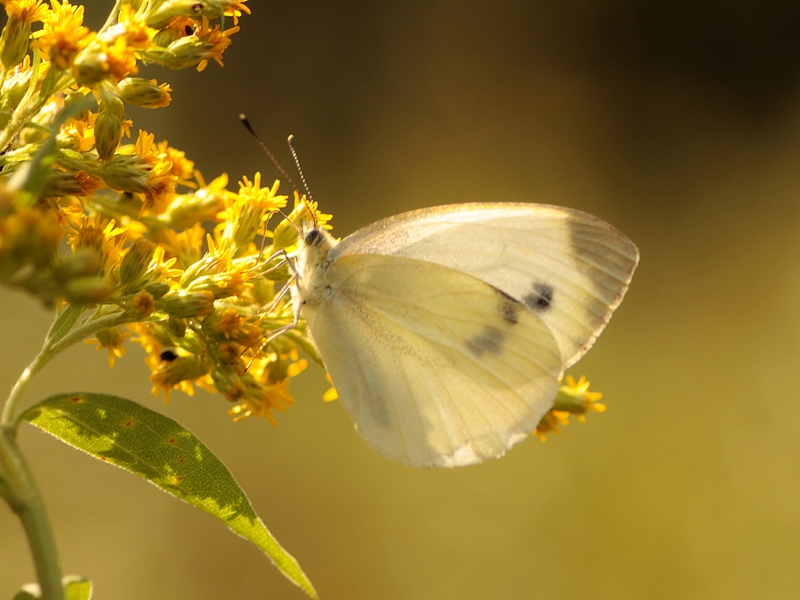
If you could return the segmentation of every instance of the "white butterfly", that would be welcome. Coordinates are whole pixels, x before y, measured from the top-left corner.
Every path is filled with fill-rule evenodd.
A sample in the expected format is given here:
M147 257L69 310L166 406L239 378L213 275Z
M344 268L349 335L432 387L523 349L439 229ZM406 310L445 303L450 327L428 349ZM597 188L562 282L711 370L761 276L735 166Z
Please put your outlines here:
M367 443L385 456L415 466L462 466L500 456L531 433L554 402L560 376L589 349L623 298L638 261L638 249L628 238L600 219L575 210L537 204L483 203L442 206L405 213L367 226L339 242L315 224L305 227L300 237L294 298L344 405Z

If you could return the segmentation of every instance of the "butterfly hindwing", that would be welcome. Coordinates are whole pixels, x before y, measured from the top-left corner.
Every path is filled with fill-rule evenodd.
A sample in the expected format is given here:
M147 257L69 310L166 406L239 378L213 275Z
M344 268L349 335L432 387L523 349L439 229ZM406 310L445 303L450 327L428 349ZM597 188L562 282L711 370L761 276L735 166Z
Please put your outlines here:
M310 331L342 400L367 442L386 456L416 466L459 466L498 456L533 431L552 404L563 362L558 346L549 328L531 308L479 279L445 266L398 256L353 254L336 258L324 272L322 287L328 291L324 300L303 309Z

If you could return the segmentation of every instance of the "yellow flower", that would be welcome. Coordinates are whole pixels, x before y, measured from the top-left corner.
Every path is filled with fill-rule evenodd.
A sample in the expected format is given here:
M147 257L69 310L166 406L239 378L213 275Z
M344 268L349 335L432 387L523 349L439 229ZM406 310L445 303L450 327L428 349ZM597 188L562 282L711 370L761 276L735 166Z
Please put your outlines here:
M176 258L178 267L182 269L187 268L200 260L202 256L202 245L207 233L199 221L195 225L182 231L177 231L174 229L168 229L163 232L163 238L159 244L172 256Z
M91 217L83 213L71 211L66 215L70 221L70 225L67 230L69 243L74 249L85 247L101 248L107 241L112 239L125 233L126 229L117 227L114 220L103 219L97 216Z
M70 68L79 52L86 47L93 38L95 34L83 25L84 6L71 6L68 0L64 0L62 4L59 0L51 0L52 10L47 13L43 19L44 27L41 31L33 35L37 38L36 46L61 70L66 70Z
M113 189L134 193L143 193L145 197L142 210L157 215L162 213L172 200L176 185L188 183L185 179L193 167L193 162L186 160L182 152L169 148L166 142L154 143L154 135L140 130L136 145L122 145L112 159L103 167L102 176L107 185Z
M559 411L551 409L551 410L547 412L538 425L535 432L539 437L542 442L546 442L546 437L548 433L560 433L559 426L567 425L569 420L569 412Z
M131 74L135 74L138 71L135 47L128 44L126 37L120 36L113 41L113 43L103 48L107 57L110 79L116 83Z
M160 47L150 48L143 53L144 58L171 68L181 69L196 65L198 71L203 71L211 59L215 61L222 67L222 55L231 42L230 36L239 31L239 27L235 27L222 31L218 25L210 28L208 20L205 16L201 25L195 29L192 34L177 38L166 47Z
M90 344L97 343L97 350L108 349L109 357L109 366L114 367L116 357L121 357L125 354L124 341L130 334L125 332L119 327L104 329L98 331L95 338L88 339L83 343Z
M576 415L580 422L584 422L586 413L591 411L602 412L606 411L606 406L598 401L602 398L602 393L589 391L590 382L583 376L576 382L573 376L566 375L566 384L560 385L553 407L545 415L540 422L535 432L544 443L547 433L560 433L559 427L568 424L570 415Z
M159 215L159 220L173 229L194 228L202 222L216 220L218 214L222 212L225 206L231 202L228 197L233 194L226 189L228 178L226 174L221 175L206 185L200 173L196 170L194 175L199 187L195 192L175 196L165 210L163 214ZM205 232L197 241L196 247L199 248L205 236ZM198 256L190 262L200 260Z
M228 206L225 211L219 214L219 218L224 221L225 225L223 229L222 238L233 242L234 246L239 249L246 248L254 239L263 226L268 216L286 205L287 196L277 195L279 183L276 179L271 188L261 188L261 174L257 172L252 183L247 177L243 177L238 195L231 195L227 198Z
M89 217L85 214L68 213L67 235L70 246L75 250L80 249L95 251L100 261L97 273L115 279L117 275L122 256L124 244L126 240L126 228L116 226L115 221L96 216Z
M308 361L299 358L296 348L292 348L289 352L281 353L271 352L261 355L250 361L247 372L240 380L244 387L245 393L236 398L228 397L238 403L229 412L236 421L252 416L264 417L274 425L277 424L272 412L276 410L283 412L295 402L288 388L291 380L307 369Z
M42 0L8 0L4 2L8 20L0 37L0 62L7 69L21 63L27 54L31 31L31 23L43 20L48 13L48 7L42 5Z
M95 145L94 130L93 123L96 118L96 114L92 113L89 120L74 118L70 119L62 126L58 136L58 140L60 147L73 149L79 152L87 152Z
M224 298L232 296L240 296L253 285L249 283L247 273L249 266L245 263L239 263L237 264L228 264L227 268L216 274L206 275L193 279L185 288L190 291L207 291L213 294L215 299Z
M256 416L265 418L273 425L277 425L277 421L272 414L274 410L285 412L295 401L288 389L290 379L286 379L274 384L258 384L251 387L240 403L231 408L229 412L236 422L250 416Z
M249 7L244 5L247 0L230 0L230 5L224 11L224 15L233 17L234 25L238 25L238 21L242 13L251 14Z
M6 12L9 18L15 18L21 22L30 23L41 21L46 17L49 11L49 7L43 4L43 0L3 0Z
M178 389L190 396L194 396L194 385L200 385L208 388L208 383L204 381L211 369L211 363L207 358L191 355L186 356L180 355L172 360L161 360L159 368L155 369L152 373L150 380L153 385L151 391L156 397L163 390L165 402L169 401L170 392L174 389Z
M566 385L561 384L554 406L555 409L565 411L571 414L576 414L582 423L585 419L585 414L590 411L599 412L605 412L606 406L598 401L602 398L603 394L599 392L589 392L590 383L585 376L581 376L577 383L572 375L566 375Z
M147 25L145 18L136 10L131 6L126 4L122 6L119 15L118 24L109 30L109 35L116 35L115 28L119 27L128 45L134 48L141 49L146 48L150 43L157 31Z

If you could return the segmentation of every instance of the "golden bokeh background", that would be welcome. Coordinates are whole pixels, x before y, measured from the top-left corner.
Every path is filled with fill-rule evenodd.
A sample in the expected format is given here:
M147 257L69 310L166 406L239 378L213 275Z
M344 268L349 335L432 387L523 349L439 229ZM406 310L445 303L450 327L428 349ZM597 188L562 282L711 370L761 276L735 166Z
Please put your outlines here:
M123 395L175 418L196 433L228 465L273 533L297 557L325 600L572 599L795 599L800 589L800 93L800 4L786 1L722 3L620 0L573 2L543 1L275 2L249 1L252 10L225 56L226 66L199 73L148 69L144 74L172 83L174 102L166 111L129 110L136 123L187 152L208 179L225 170L233 181L261 169L270 180L276 172L236 119L244 111L288 169L291 162L283 140L293 132L313 192L341 235L402 210L461 201L523 201L552 203L586 210L616 225L639 245L642 259L628 296L595 348L574 369L604 393L609 410L542 442L531 438L500 460L455 471L410 469L384 460L359 440L341 406L320 401L326 385L319 369L310 370L293 389L299 402L272 426L265 421L230 422L225 399L200 391L193 399L176 393L168 406L151 396L142 351L135 347L111 370L104 355L87 346L73 348L46 369L28 390L28 403L61 391L98 391ZM66 571L93 579L98 599L302 598L257 550L207 516L119 470L102 465L25 425L20 436L48 505ZM0 387L8 388L36 353L52 314L24 294L1 290ZM25 539L16 518L4 507L0 512L0 598L10 598L20 583L34 579ZM109 1L92 0L86 10L95 28L104 20Z

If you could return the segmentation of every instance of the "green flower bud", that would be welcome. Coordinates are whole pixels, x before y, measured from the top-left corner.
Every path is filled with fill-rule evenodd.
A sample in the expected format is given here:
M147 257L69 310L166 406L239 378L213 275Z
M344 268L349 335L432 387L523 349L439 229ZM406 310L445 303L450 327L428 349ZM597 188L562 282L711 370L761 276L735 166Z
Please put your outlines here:
M153 282L146 285L144 289L155 299L160 299L170 291L170 287L168 283L164 282Z
M97 151L101 160L108 161L113 157L121 139L124 119L124 104L120 98L110 93L105 93L99 105L98 115L95 124L95 142Z
M172 336L176 338L182 338L185 336L187 327L185 320L170 316L167 322L167 329Z
M159 300L158 305L166 312L172 316L180 318L184 318L204 316L210 314L214 311L214 293L207 291L185 292L181 291L173 294L169 294Z
M144 238L140 238L135 240L128 250L121 263L120 270L120 283L125 286L129 286L137 283L142 276L146 273L155 252L156 248L155 244Z
M100 175L105 183L111 188L115 190L132 193L145 193L149 191L148 182L148 171L137 165L137 156L127 155L114 155L112 159L104 165L103 169Z
M72 69L73 74L76 80L79 84L91 87L106 79L110 72L110 67L108 61L108 57L105 52L102 52L97 44L90 44L87 48L81 51L75 58Z
M211 370L211 363L207 358L196 356L178 356L174 360L163 362L161 368L153 373L150 380L161 387L168 387L176 385L185 380L193 380L203 376Z
M22 62L28 51L29 40L31 32L31 22L21 19L17 16L11 13L0 37L0 61L5 69L9 69Z
M208 0L202 3L195 0L166 0L159 3L152 9L146 12L146 22L148 26L157 29L161 29L167 26L171 20L177 17L189 17L200 21L204 16L210 21L220 17L231 2L223 0Z
M171 89L167 84L158 85L156 80L151 80L135 77L128 77L119 82L119 93L122 100L136 106L155 109L165 107L169 105L171 101L170 93Z
M72 302L91 303L95 303L103 301L110 297L113 290L112 286L105 280L100 277L80 277L69 280L64 287L65 294Z
M57 281L66 282L75 278L96 275L102 264L102 259L98 251L92 248L80 248L70 254L64 257L54 269L54 276Z
M27 91L29 87L32 70L28 69L26 70L16 70L9 75L2 87L2 92L0 96L1 105L3 110L10 111L17 107Z

